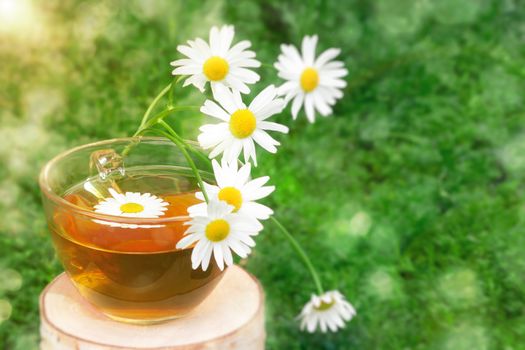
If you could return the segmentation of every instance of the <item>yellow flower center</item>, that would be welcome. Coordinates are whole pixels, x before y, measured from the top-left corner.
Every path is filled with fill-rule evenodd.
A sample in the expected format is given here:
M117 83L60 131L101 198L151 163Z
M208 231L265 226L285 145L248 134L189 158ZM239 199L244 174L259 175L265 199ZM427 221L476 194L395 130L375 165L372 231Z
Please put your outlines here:
M213 56L206 60L203 66L203 71L207 78L212 81L219 81L224 79L227 74L229 70L229 66L226 60L218 56Z
M231 132L235 137L240 139L245 138L249 136L253 133L256 128L256 119L253 113L248 109L239 109L231 115L229 126Z
M242 203L242 197L241 192L237 189L233 187L226 187L222 189L221 189L218 195L219 200L222 200L235 207L234 212L238 211L241 207Z
M321 311L325 311L331 308L335 303L335 301L330 301L332 302L327 303L323 301L321 301L321 304L317 307L315 307L316 310Z
M132 202L128 202L130 203L126 203L120 206L120 210L124 213L139 213L143 211L144 210L144 206L140 204Z
M213 242L218 242L223 240L227 237L230 232L230 225L226 220L222 219L217 219L212 221L207 225L205 230L205 234L208 239Z
M300 79L300 83L302 88L305 92L310 92L314 90L318 85L319 81L319 76L317 70L313 68L310 67L305 69L304 70L301 75Z

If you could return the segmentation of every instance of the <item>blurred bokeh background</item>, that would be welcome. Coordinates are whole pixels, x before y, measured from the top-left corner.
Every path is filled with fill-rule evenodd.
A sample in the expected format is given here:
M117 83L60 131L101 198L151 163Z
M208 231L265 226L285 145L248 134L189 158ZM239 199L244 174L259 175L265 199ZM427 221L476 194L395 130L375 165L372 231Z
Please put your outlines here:
M517 0L328 0L192 1L136 0L124 1L0 0L0 349L36 349L38 342L38 296L43 287L62 270L53 252L42 211L36 176L45 162L60 151L88 142L132 134L150 100L171 80L169 62L179 56L175 49L178 43L207 34L211 25L234 23L237 40L250 39L260 60L271 65L278 55L280 42L299 44L303 34L320 34L320 49L339 46L350 73L344 99L337 106L333 117L308 124L303 114L293 123L288 109L276 119L292 128L275 157L260 151L257 175L269 174L278 189L268 202L311 254L327 286L340 289L356 307L359 315L341 332L329 335L300 333L295 317L313 290L308 275L287 244L270 226L258 238L257 250L246 265L261 280L267 293L268 349L525 349L525 232L524 228L525 142L525 4ZM193 115L176 125L185 136L194 139L202 117ZM177 92L182 104L200 104L203 97L193 87ZM255 91L267 84L279 82L273 69L261 68L262 82Z

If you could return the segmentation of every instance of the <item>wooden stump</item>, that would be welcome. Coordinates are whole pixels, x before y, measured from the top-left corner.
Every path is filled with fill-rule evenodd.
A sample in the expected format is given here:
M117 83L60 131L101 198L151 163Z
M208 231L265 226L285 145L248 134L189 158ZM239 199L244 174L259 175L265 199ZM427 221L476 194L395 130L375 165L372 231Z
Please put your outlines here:
M127 324L114 321L103 315L83 299L64 273L59 276L47 286L40 296L41 340L41 350L55 349L59 350L72 349L91 350L114 349L176 349L180 350L213 349L229 350L242 349L256 350L264 349L265 336L264 323L264 294L258 281L240 267L232 266L226 272L220 283L207 299L192 312L183 318L159 324L144 326Z

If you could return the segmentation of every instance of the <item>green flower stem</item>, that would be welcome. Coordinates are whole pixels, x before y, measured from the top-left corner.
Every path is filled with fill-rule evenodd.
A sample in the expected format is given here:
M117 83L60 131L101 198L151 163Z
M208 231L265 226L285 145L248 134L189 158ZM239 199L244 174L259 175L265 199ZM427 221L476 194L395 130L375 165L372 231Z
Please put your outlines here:
M206 202L208 203L209 199L205 189L203 181L201 176L193 160L189 154L186 148L188 144L180 140L180 136L174 132L171 128L166 130L166 131L158 129L154 129L150 128L149 130L159 133L169 139L174 143L175 143L180 150L183 154L191 168L197 180L202 192ZM168 125L163 121L159 121L159 124L164 125L162 124Z
M261 64L261 68L271 69L272 70L276 70L276 68L272 65L274 64L262 63Z
M307 267L311 275L317 289L318 294L321 295L325 292L322 286L321 281L311 261L305 252L297 241L292 235L277 219L272 216L270 218L288 240L297 253L301 258Z
M176 106L174 107L169 107L167 108L150 119L146 120L144 124L139 127L133 135L133 137L139 136L145 132L148 129L170 114L179 111L197 109L201 107L197 106ZM136 144L136 143L132 142L123 150L122 155L123 157L127 155ZM201 158L207 158L203 154L192 148L191 150Z
M168 106L174 106L173 96L175 91L175 88L181 80L187 77L182 75L177 78L174 78L174 80L171 86L168 96L168 102L169 100Z
M212 168L211 162L208 157L201 152L197 149L193 147L189 144L181 137L177 134L175 130L168 124L162 120L158 120L158 124L162 125L165 129L167 129L169 133L178 138L178 139L184 146L198 157L207 164L208 164L210 169Z
M144 129L148 128L159 122L161 120L170 114L174 112L181 111L197 109L197 110L201 107L197 106L172 106L167 108L150 119L146 120L143 125L141 124L135 133L134 136L136 136L141 133L141 130Z
M170 83L156 96L152 102L148 107L141 121L140 125L138 129L140 130L145 124L153 110L156 105L165 94L170 91L171 87L173 83Z

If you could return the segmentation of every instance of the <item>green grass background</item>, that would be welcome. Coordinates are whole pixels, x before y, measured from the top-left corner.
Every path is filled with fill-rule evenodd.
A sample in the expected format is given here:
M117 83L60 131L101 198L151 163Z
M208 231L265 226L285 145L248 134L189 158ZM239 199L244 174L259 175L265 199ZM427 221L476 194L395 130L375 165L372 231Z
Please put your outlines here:
M262 280L267 296L267 349L525 349L525 234L524 230L525 112L522 100L525 92L525 3L515 0L416 0L172 1L28 1L33 11L31 21L13 32L0 32L0 349L33 349L38 343L38 293L61 270L48 237L36 179L42 164L59 152L87 142L132 134L150 100L171 80L169 62L178 57L177 44L197 36L206 37L211 25L230 23L236 25L236 40L251 39L260 60L271 65L278 55L280 42L299 44L303 35L318 33L321 48L342 47L341 58L349 68L348 87L333 116L308 125L303 114L293 123L288 109L275 119L291 127L291 134L279 138L283 144L276 156L259 149L257 175L270 175L278 189L267 202L310 253L327 287L340 289L355 306L359 315L339 334L302 334L294 317L314 290L307 273L287 244L270 223L257 240L258 244L246 267ZM196 138L197 127L206 120L199 115L191 115L176 125L187 138ZM181 104L200 104L204 98L193 87L176 92ZM279 82L273 69L261 68L262 81L254 90Z

